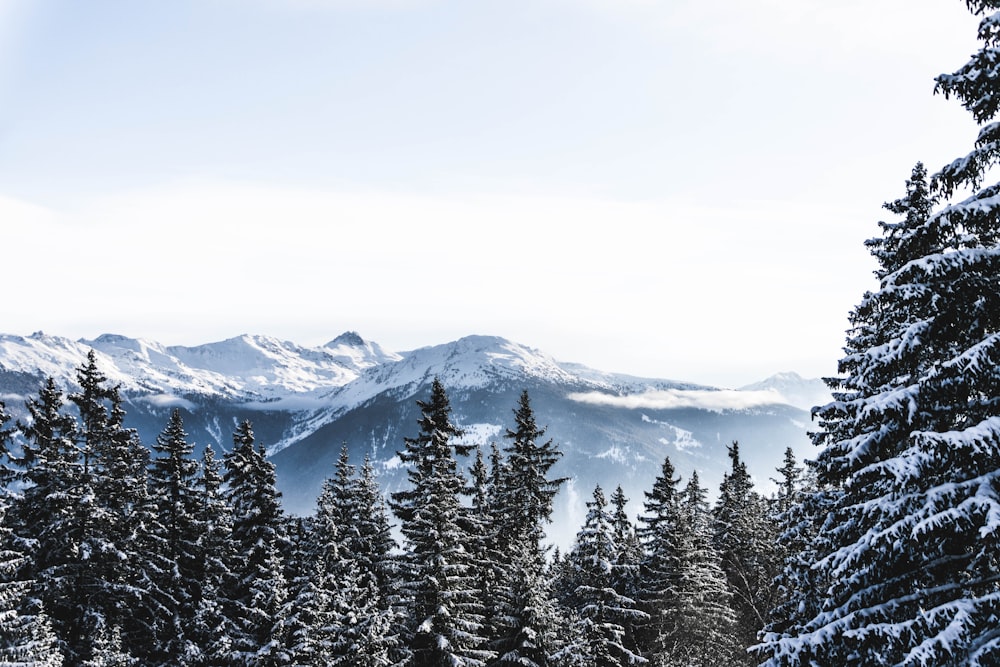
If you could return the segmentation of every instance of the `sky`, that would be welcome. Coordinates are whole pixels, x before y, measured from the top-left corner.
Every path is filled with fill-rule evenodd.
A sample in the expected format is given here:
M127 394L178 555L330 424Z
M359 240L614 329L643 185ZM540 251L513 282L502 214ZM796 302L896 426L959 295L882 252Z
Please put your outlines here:
M394 352L443 343L471 334L497 335L600 370L737 387L786 370L812 377L835 375L850 311L875 284L864 240L878 234L877 221L892 219L880 204L901 196L912 166L921 159L932 172L971 149L977 127L958 103L933 94L935 75L959 69L977 47L974 19L959 0L503 0L173 0L169 2L0 0L0 275L4 288L0 333L94 338L105 331L177 345L197 345L252 332L317 346L350 329Z

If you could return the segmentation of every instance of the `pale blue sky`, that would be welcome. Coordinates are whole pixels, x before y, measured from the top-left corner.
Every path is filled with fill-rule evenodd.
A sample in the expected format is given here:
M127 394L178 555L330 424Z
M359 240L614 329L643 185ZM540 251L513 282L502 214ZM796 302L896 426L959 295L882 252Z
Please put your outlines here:
M478 333L500 335L600 369L737 386L785 369L813 375L834 373L849 310L872 283L863 240L876 233L881 202L898 196L915 160L933 169L970 149L976 127L955 102L932 95L934 74L958 68L975 48L975 22L958 0L718 0L504 0L224 0L137 2L0 0L0 215L6 235L4 332L92 337L107 331L179 344L205 343L249 331L317 345L349 328L398 351ZM39 295L61 294L58 308Z

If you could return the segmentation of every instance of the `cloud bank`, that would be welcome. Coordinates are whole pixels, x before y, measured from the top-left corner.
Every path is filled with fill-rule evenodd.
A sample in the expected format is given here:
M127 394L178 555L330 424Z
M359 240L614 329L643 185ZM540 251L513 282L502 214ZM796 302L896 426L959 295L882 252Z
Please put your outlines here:
M665 409L694 408L717 412L748 409L771 405L788 403L779 393L773 389L756 391L718 390L671 390L650 391L640 394L617 396L594 391L573 393L568 396L574 401L596 405L605 405L630 409Z

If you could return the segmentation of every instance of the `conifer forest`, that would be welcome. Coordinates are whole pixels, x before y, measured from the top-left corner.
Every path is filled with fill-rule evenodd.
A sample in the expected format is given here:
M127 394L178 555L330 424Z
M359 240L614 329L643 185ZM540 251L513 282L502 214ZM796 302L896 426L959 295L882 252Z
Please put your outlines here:
M936 92L961 104L980 126L974 142L956 160L932 172L917 162L866 246L877 263L876 284L851 310L838 376L827 379L834 400L812 410L815 457L798 462L789 447L773 477L777 491L765 496L750 476L737 441L728 445L728 470L717 490L678 474L667 455L634 517L621 486L594 487L573 545L561 552L546 540L555 499L565 481L550 472L562 452L535 417L528 391L522 392L499 442L477 447L461 443L445 386L438 380L418 403L421 417L397 451L408 478L404 488L386 494L371 460L351 460L346 443L309 516L286 515L275 487L275 472L248 419L234 430L231 449L195 448L176 410L154 442L143 442L125 423L124 401L90 354L77 368L75 386L66 390L49 378L27 402L24 421L0 404L0 665L111 666L606 667L628 665L668 667L900 665L898 666L1000 666L1000 183L990 184L1000 153L1000 1L966 0L967 9L980 17L979 48L959 70L936 78Z

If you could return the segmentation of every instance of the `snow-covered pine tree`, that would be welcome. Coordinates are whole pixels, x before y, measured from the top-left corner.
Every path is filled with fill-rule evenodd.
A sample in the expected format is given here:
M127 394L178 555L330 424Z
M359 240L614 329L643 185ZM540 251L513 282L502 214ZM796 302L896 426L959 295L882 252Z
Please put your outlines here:
M560 648L559 625L565 625L546 573L545 525L550 522L554 497L566 478L549 478L550 470L562 455L551 439L544 440L545 430L537 425L528 392L523 390L514 411L514 428L505 429L504 436L508 443L502 452L494 445L491 460L489 515L492 525L495 592L490 595L495 604L492 622L494 637L492 646L498 651L497 665L555 665L553 656Z
M152 447L155 457L150 465L149 482L151 500L157 509L157 520L150 536L152 545L149 556L158 558L157 588L163 593L161 599L163 620L159 625L158 648L167 664L182 665L185 657L196 653L194 642L185 634L192 626L200 594L199 569L203 567L198 541L203 529L199 521L200 493L198 486L198 463L193 457L194 446L188 441L180 411L175 409Z
M545 536L545 525L551 521L554 497L567 478L549 478L550 470L563 455L551 439L543 440L546 430L537 425L528 392L524 389L514 410L515 427L506 429L504 436L509 442L504 451L506 461L505 472L508 478L503 481L502 509L507 523L500 529L508 535L504 543L525 539L544 555L544 550L541 542Z
M479 667L492 657L482 636L483 614L478 598L469 548L471 540L464 527L469 525L460 499L467 485L457 466L456 455L467 455L473 447L454 442L462 432L451 420L451 407L445 390L439 379L434 378L429 401L417 401L421 411L418 436L404 438L405 448L398 455L407 466L409 488L392 494L391 507L399 519L406 554L401 574L402 593L408 597L407 613L410 624L404 641L410 652L408 664L414 667L436 667L441 664L462 667Z
M707 491L700 484L698 473L694 471L681 496L677 536L677 575L675 624L669 637L669 645L660 658L662 665L672 667L712 667L732 664L737 659L738 643L734 637L736 627L735 616L730 606L730 595L718 553L712 542L712 516L706 499Z
M830 584L827 574L812 566L831 551L825 536L832 532L832 511L840 494L838 489L827 487L821 491L815 481L814 462L807 460L805 470L801 471L789 466L787 456L785 465L780 469L779 492L777 506L784 509L776 516L779 526L778 543L783 554L783 566L774 581L776 594L775 605L769 616L769 621L760 637L761 643L751 648L751 652L760 660L769 656L772 649L782 638L795 637L804 631L804 627L818 614ZM767 664L785 664L773 661Z
M201 529L196 544L198 554L195 576L198 586L198 596L194 603L194 616L190 627L185 630L185 637L190 640L184 663L199 667L229 667L234 663L233 652L240 632L232 615L237 605L227 598L227 592L233 588L233 567L236 557L236 549L232 534L232 514L223 496L223 473L220 461L214 457L214 449L207 443L202 454L198 484L198 500L197 519Z
M613 521L602 489L599 484L595 487L592 500L587 502L587 515L583 526L576 536L573 548L567 557L570 577L575 584L570 600L578 615L582 634L586 639L588 651L595 667L616 667L629 664L644 664L648 662L631 642L629 627L646 621L649 615L638 609L634 600L619 593L615 587L620 549L616 542Z
M333 635L336 630L331 620L331 606L330 595L322 586L327 580L322 560L315 557L311 527L307 527L308 520L300 517L291 520L289 534L291 548L285 561L289 590L285 613L285 641L291 667L305 667L334 664L334 657L331 651L333 644Z
M14 473L8 466L9 446L13 431L6 427L11 419L4 404L0 400L0 464L3 480L0 490L0 667L14 667L20 665L32 665L38 667L60 667L63 663L62 655L57 646L56 637L48 618L39 607L39 602L30 596L32 581L19 578L19 573L24 571L27 558L17 546L9 521L8 508L11 501L9 485Z
M102 440L95 457L95 497L109 518L108 544L116 545L120 553L114 558L100 559L105 565L118 566L120 570L102 575L108 593L106 625L121 628L124 654L133 656L146 666L177 664L162 652L169 639L179 634L180 621L171 610L171 593L163 588L167 570L171 566L158 550L159 519L156 506L149 493L150 451L141 443L137 432L124 426L125 413L119 387L112 387L108 392L108 411L107 434Z
M865 295L853 314L839 377L831 380L835 401L817 410L821 426L813 441L826 448L817 457L818 506L827 503L831 517L814 544L813 572L824 587L816 614L766 638L763 650L772 665L868 663L903 665L996 665L1000 659L998 538L1000 534L1000 404L1000 318L998 185L935 212L922 165L916 165L904 198L886 206L903 220L881 225L884 235L867 243L878 261L879 290ZM984 18L979 33L988 46L957 74L938 77L939 88L964 100L981 123L995 115L998 80L995 68L975 69L995 59L1000 13ZM945 196L961 183L978 186L982 167L997 157L989 142L996 125L984 127L979 139L988 141L971 155L948 166L935 178ZM969 6L981 12L996 4L970 1Z
M655 664L660 664L672 644L677 622L677 605L679 565L678 545L680 524L680 478L675 476L675 469L669 457L665 457L660 472L649 491L644 492L643 512L638 518L639 525L637 532L642 548L638 597L639 607L649 615L648 621L639 625L637 637L641 651Z
M740 455L738 442L734 441L727 449L731 464L722 481L718 500L713 510L714 543L727 579L733 609L736 615L736 639L743 650L757 643L757 633L762 630L775 603L773 580L780 568L780 556L777 550L777 530L767 502L755 489L753 481ZM752 658L741 651L738 657L740 664L753 664Z
M232 534L236 552L232 567L231 587L225 595L234 606L230 614L238 633L234 640L235 664L269 667L285 664L287 657L284 653L284 603L288 594L281 557L284 521L275 482L274 465L266 459L263 448L256 446L251 422L245 420L239 424L233 436L234 448L223 457L225 493L232 515Z
M335 466L334 474L324 482L317 504L311 535L313 557L320 577L314 584L328 605L315 634L327 640L328 664L380 667L392 664L392 655L397 643L394 626L397 618L388 598L388 561L392 544L383 503L370 461L366 459L363 475L359 480L354 466L350 464L348 446L344 444Z
M81 661L80 655L85 653L82 643L83 620L76 602L80 577L77 570L82 549L79 506L82 492L93 493L84 483L80 451L76 445L77 420L65 412L65 396L50 376L42 386L37 397L31 397L25 402L30 417L18 427L23 436L22 456L17 462L22 469L18 477L25 487L17 503L11 508L16 532L33 554L22 577L34 580L32 594L40 599L51 619L61 651L70 664Z

